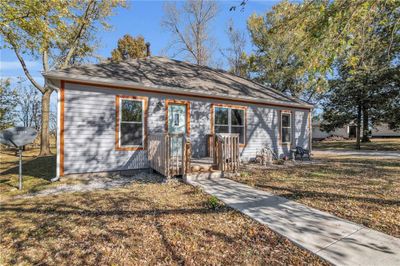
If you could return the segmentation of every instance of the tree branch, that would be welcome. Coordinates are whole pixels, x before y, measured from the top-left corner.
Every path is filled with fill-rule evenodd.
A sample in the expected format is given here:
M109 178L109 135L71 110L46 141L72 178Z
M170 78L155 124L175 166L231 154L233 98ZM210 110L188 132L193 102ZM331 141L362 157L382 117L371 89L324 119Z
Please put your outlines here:
M40 84L36 82L30 73L23 58L19 53L17 47L17 46L10 36L9 32L5 32L2 28L1 31L4 36L7 36L7 38L13 50L21 65L26 76L33 85L43 94L45 91L45 90Z
M43 51L42 55L42 59L43 69L45 72L49 71L48 53L47 49Z
M81 37L84 33L86 30L88 24L89 26L88 20L92 6L93 4L93 11L95 6L96 2L93 0L88 3L88 4L83 16L82 17L81 21L82 21L78 27L77 33L74 38L69 50L66 56L62 65L62 69L63 68L67 67L79 44L79 41Z

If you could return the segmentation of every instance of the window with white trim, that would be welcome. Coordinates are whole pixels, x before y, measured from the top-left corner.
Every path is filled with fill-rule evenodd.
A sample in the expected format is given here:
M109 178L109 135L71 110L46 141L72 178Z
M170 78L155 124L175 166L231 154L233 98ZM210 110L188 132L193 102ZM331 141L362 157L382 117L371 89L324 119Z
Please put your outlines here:
M228 107L214 107L214 133L235 133L239 134L239 143L244 145L245 141L245 110L241 109L237 109Z
M120 107L119 114L119 143L120 147L143 147L144 141L144 104L143 100L124 98L120 98L120 102L119 107Z
M291 141L292 130L291 127L291 113L285 112L281 112L281 139L282 143L290 143Z

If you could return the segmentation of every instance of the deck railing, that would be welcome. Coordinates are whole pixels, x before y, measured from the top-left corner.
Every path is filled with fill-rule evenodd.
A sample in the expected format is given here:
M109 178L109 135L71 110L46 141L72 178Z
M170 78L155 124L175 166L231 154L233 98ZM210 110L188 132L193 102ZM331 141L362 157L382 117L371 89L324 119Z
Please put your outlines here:
M149 147L148 152L148 156L149 164L150 168L169 178L170 177L180 175L184 175L190 171L191 145L190 141L185 134L173 134L164 133L160 134L155 134L149 135L148 140Z
M239 134L220 133L215 135L213 143L213 154L214 164L216 164L219 170L224 172L227 171L237 172L239 168L240 160Z
M191 143L189 138L184 134L170 134L164 133L162 134L153 134L148 136L148 158L150 168L169 178L170 177L188 174L191 170ZM226 172L238 172L240 161L239 134L221 134L209 135L208 140L210 156L212 155L214 164L219 171Z

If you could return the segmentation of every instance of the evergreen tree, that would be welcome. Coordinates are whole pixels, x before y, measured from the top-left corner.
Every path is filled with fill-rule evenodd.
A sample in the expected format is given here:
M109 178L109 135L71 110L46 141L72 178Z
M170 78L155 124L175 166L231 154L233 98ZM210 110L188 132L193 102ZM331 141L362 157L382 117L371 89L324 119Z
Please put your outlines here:
M138 58L142 58L147 56L147 49L145 41L143 37L139 36L135 38L128 34L127 34L118 40L117 48L114 49L111 54L111 60L114 61L120 61L130 59Z

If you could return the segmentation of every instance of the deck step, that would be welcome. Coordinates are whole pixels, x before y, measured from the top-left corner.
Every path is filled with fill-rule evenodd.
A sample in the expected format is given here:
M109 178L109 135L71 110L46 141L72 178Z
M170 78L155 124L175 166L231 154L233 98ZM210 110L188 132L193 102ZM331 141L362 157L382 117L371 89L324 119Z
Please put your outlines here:
M216 171L215 166L211 164L192 164L191 167L191 172L212 172Z
M201 172L194 172L186 174L183 178L184 182L200 180L215 179L222 178L223 176L222 172L217 170L213 170L215 171Z

